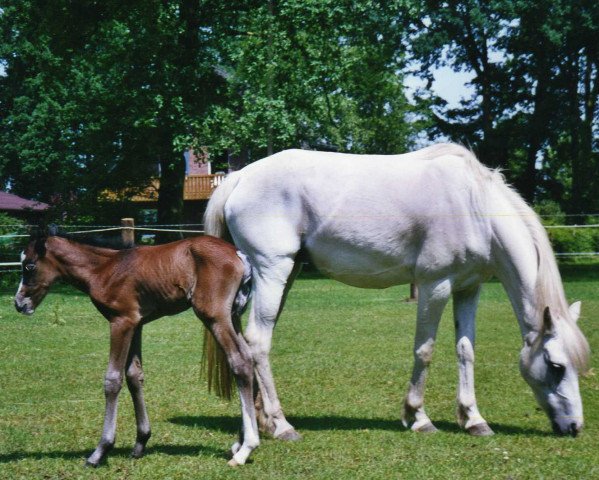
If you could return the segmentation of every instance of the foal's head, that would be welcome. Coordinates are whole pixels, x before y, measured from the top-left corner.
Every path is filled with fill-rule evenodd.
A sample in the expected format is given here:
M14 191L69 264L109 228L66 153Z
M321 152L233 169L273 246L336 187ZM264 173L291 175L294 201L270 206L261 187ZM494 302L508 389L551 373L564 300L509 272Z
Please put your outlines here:
M36 308L42 301L46 295L52 283L58 278L59 274L53 262L48 258L46 246L47 237L42 236L31 239L29 243L21 255L22 269L22 278L17 292L15 298L15 306L18 312L28 315L33 314Z

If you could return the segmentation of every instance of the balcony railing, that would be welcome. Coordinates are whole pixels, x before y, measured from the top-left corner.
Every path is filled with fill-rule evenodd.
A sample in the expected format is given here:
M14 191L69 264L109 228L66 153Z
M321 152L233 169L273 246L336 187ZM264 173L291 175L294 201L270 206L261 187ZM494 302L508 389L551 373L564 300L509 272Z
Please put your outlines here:
M208 199L217 186L221 184L225 176L224 174L214 174L212 175L190 175L185 178L184 189L184 200L199 200Z
M184 200L204 200L209 199L212 193L216 188L225 178L225 174L211 174L209 175L190 175L185 177L184 186ZM131 200L135 202L150 202L157 201L160 186L160 182L157 178L146 190L132 197Z

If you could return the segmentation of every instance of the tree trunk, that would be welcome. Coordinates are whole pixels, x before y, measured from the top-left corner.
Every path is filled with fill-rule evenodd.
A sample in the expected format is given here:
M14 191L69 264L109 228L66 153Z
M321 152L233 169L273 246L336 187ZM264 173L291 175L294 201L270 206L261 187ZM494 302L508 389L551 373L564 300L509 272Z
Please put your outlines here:
M158 222L161 225L172 224L179 224L183 222L184 192L185 168L185 160L182 152L175 153L173 150L172 136L168 135L163 140L162 151L159 158L160 166L160 185L158 201ZM157 235L157 242L162 243L182 238L181 234L165 233Z
M570 146L571 171L572 177L570 209L571 213L581 213L584 209L584 191L587 180L584 174L584 159L581 158L580 138L581 132L581 125L578 90L579 86L579 67L577 55L573 55L569 58L568 79L567 90L568 88L569 112Z
M551 74L544 58L540 58L537 70L537 86L534 99L534 109L532 114L528 133L526 165L518 186L518 190L528 202L533 203L538 179L536 165L537 157L538 153L541 148L545 134L546 116L546 104L548 95L547 91L548 83Z

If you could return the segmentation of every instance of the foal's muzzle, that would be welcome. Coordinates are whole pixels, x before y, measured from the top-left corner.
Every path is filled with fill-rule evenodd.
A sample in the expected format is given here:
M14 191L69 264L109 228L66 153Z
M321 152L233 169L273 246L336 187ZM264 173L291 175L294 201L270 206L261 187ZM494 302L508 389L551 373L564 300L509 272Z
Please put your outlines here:
M17 295L15 298L14 304L17 311L25 315L32 315L35 310L33 307L32 302L30 298L24 297Z

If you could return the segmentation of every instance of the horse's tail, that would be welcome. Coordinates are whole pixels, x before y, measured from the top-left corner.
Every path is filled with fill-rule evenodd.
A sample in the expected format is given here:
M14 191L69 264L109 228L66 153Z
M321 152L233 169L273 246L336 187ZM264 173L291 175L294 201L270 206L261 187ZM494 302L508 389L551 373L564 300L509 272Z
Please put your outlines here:
M230 367L225 353L215 340L213 335L205 328L204 335L204 343L202 361L202 368L206 375L209 392L213 390L218 396L228 400L231 399L234 377ZM236 333L241 333L242 329L241 322L241 317L247 306L251 291L252 270L249 262L244 254L238 251L237 254L243 263L244 271L241 281L232 306L232 317L233 327Z
M240 172L233 172L227 176L223 182L212 194L208 203L204 216L204 230L206 234L230 240L224 216L224 209L226 202L239 181L240 177Z

